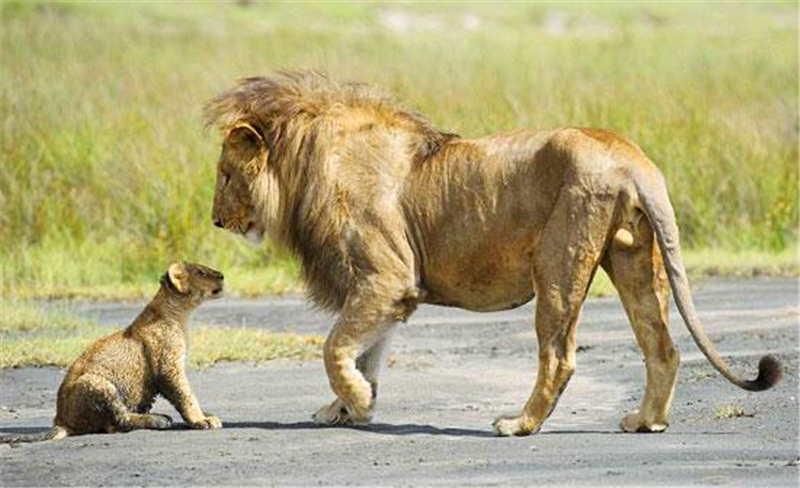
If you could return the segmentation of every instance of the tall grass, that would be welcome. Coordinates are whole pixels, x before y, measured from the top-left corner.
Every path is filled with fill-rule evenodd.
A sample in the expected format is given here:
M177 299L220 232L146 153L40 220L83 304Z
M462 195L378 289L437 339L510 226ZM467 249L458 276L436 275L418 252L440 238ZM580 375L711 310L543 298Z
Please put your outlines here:
M0 14L0 267L4 294L64 295L102 288L134 293L156 279L170 261L181 258L200 261L232 273L247 291L296 288L297 264L269 247L256 250L209 224L218 139L202 132L202 103L241 77L288 69L320 69L337 77L377 83L442 127L469 137L520 127L599 126L621 132L639 143L666 173L686 247L777 252L796 245L798 221L798 41L797 3L704 4L700 3L582 4L516 3L500 4L256 3L245 7L232 3L3 3Z
M0 308L0 368L14 368L32 366L70 366L95 340L121 330L117 327L100 326L88 319L80 317L68 305L60 304L53 307L43 307L41 303L13 300L6 300ZM189 348L187 362L190 368L199 369L221 362L236 361L257 363L279 359L309 360L321 357L324 338L318 335L298 335L290 333L272 333L264 330L221 326L216 327L189 324L187 337Z

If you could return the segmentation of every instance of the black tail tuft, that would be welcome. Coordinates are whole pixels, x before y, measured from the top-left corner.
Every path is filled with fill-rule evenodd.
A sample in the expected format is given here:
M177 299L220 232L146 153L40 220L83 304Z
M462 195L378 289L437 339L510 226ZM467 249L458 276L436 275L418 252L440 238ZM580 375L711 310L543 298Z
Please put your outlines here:
M747 381L743 386L747 391L763 391L772 387L779 382L783 375L783 369L781 364L774 356L769 355L762 357L759 363L759 371L756 380Z

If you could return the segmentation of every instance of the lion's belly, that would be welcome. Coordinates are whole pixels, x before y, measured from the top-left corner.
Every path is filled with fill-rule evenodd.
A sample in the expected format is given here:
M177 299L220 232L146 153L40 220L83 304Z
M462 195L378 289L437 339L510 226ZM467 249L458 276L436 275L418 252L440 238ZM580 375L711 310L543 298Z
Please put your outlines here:
M428 302L481 311L508 309L524 304L533 298L533 249L542 232L560 191L563 166L550 151L541 151L551 134L528 131L497 138L448 144L448 153L441 154L442 166L428 165L409 184L408 194L405 198L414 243L420 256L422 283L428 293Z
M516 243L511 242L501 246L478 246L465 252L456 252L438 256L431 261L437 264L425 268L424 285L427 294L425 301L434 304L453 306L476 311L490 311L514 308L526 303L534 297L530 241L521 241Z

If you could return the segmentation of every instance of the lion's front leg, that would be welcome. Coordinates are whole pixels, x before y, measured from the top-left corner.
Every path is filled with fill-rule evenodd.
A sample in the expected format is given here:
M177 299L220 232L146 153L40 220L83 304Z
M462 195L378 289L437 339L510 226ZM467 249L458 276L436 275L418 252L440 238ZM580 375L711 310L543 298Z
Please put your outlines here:
M407 306L402 300L392 298L399 294L370 293L368 297L355 297L349 299L344 311L326 341L324 349L324 361L331 387L338 398L331 404L318 410L313 417L315 423L329 425L346 425L370 422L377 394L377 378L381 363L389 341L389 334L398 318L398 306Z
M348 425L366 423L371 421L376 395L377 366L369 342L370 333L363 335L354 332L352 328L340 327L341 321L334 329L326 342L324 356L326 369L332 389L338 398L329 405L318 410L313 417L316 423L328 425ZM375 328L385 333L391 323L375 323ZM382 338L377 342L382 342L386 339ZM350 329L346 333L343 329Z
M345 403L337 397L332 403L321 408L316 412L314 413L312 417L315 423L322 425L352 425L356 423L350 414Z
M372 403L370 409L370 413L374 408L377 398L378 376L389 346L391 331L390 331L374 345L361 354L356 361L356 366L358 370L369 384L371 389ZM314 420L321 424L342 425L356 423L355 419L351 416L345 402L339 398L329 405L322 408L313 415Z

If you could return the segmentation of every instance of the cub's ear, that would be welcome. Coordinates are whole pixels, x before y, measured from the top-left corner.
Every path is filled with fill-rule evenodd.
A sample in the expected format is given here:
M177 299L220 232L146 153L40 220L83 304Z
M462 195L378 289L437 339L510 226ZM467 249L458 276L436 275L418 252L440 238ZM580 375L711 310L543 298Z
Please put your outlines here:
M173 263L168 270L168 274L170 282L176 289L179 293L186 293L188 289L188 273L183 263Z
M254 127L247 123L239 123L230 130L225 140L225 145L232 153L235 163L245 166L249 169L257 171L261 169L266 161L266 145L264 139Z

